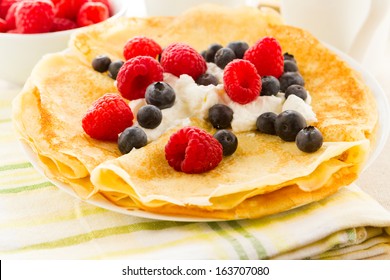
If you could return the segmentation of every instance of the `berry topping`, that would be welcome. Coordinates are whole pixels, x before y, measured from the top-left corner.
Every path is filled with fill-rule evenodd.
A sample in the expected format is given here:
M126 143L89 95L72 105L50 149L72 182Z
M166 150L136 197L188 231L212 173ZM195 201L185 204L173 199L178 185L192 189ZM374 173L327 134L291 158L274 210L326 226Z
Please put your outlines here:
M286 110L278 115L276 118L275 123L275 130L277 135L282 139L289 142L295 141L295 139L297 135L300 130L307 126L306 121L302 115L299 112L291 110Z
M229 48L221 48L216 52L214 60L216 65L220 68L223 69L225 68L227 64L234 60L236 57L234 51Z
M5 19L10 8L14 3L22 1L23 0L1 0L0 3L0 18Z
M257 130L263 133L268 134L274 135L276 134L275 127L275 121L277 116L275 113L271 112L267 112L262 114L257 118L256 124Z
M302 151L308 153L312 153L320 149L323 143L323 137L320 131L316 128L312 126L308 126L299 131L296 137L295 141L298 148Z
M238 141L236 135L230 131L225 129L216 132L213 137L218 140L218 142L222 145L223 151L223 155L226 156L232 155L236 150L238 145Z
M102 73L106 72L108 70L111 63L111 59L106 55L100 55L96 57L95 57L92 62L92 66L95 71Z
M223 48L223 46L219 44L211 44L206 51L205 58L207 62L214 62L214 60L216 53L219 49Z
M100 140L117 140L119 134L126 128L132 125L134 117L130 108L123 98L116 94L106 94L95 101L86 113L82 120L82 126L85 132L92 138Z
M115 80L116 80L118 73L121 67L122 67L124 63L122 60L119 60L111 62L108 68L108 76Z
M199 77L196 81L197 84L200 85L207 86L212 84L213 85L217 86L218 84L219 83L217 78L213 75L208 73L205 73L200 76Z
M146 90L145 96L145 100L147 104L150 104L155 106L159 108L160 109L164 109L169 108L173 106L176 98L176 95L174 89L168 84L164 82L155 82L148 86Z
M186 74L190 76L195 80L201 75L206 72L207 68L206 62L202 56L194 49L188 45L181 43L173 43L163 50L161 57L161 64L165 72L170 73L178 77L183 74Z
M262 87L260 95L263 96L269 96L276 95L280 90L280 84L278 79L273 76L263 76L262 78L261 76L262 83Z
M55 17L53 21L53 25L51 31L55 32L58 31L70 30L71 29L77 28L77 24L73 21L69 19L65 18L61 18Z
M259 95L262 86L260 77L257 72L255 67L250 61L237 59L227 65L224 71L223 78L225 90L228 96L234 101L240 104L246 104L254 100Z
M221 129L229 128L233 119L233 110L229 107L223 104L216 104L209 108L208 117L209 121L210 121L214 128Z
M249 45L245 42L241 41L233 41L235 42L230 42L227 46L227 48L229 48L233 50L235 54L236 58L241 59L244 57L245 52L249 49Z
M17 7L15 11L15 23L17 28L19 32L24 33L40 33L49 32L52 28L54 17L54 7L51 1L43 0L38 0L36 1L29 0L18 3Z
M79 26L88 26L105 20L110 17L109 16L109 11L106 5L100 2L85 2L81 7L78 13L77 18L77 22Z
M165 147L165 156L169 165L177 171L193 174L206 172L215 168L221 161L223 157L223 149L221 144L211 135L205 131L198 128L189 126L181 129L175 133L170 137L169 141Z
M294 55L290 54L286 52L286 53L283 54L284 60L294 61L292 62L296 63L296 61L294 57Z
M127 42L124 47L123 54L126 60L128 60L134 57L139 56L149 56L155 58L156 58L161 54L162 50L161 46L152 39L144 36L137 36L127 41Z
M289 60L285 60L284 63L284 72L296 72L298 71L298 67L297 67L296 63L292 62L294 61Z
M134 148L138 149L145 146L147 143L147 137L146 133L140 128L135 126L133 127L129 127L124 130L120 135L118 139L118 147L120 151L123 155L128 153Z
M297 85L291 85L286 89L285 94L286 99L287 99L289 95L293 94L300 98L304 100L306 100L306 99L308 95L306 90L303 86Z
M138 110L137 116L137 120L140 126L141 126L148 129L153 129L157 127L161 124L162 118L162 114L161 110L157 107L153 105L146 105L142 107Z
M151 57L147 56L138 56L126 61L119 71L117 78L117 86L119 91L123 97L128 99L133 100L145 97L145 93L146 89L151 83L163 80L163 69L157 61Z
M244 59L248 60L254 64L260 76L274 76L278 78L282 75L284 66L283 61L283 57L280 44L277 40L271 37L264 37L256 43L245 52Z
M285 72L287 73L283 73L283 74L279 79L280 84L280 88L282 92L285 92L289 86L293 85L297 85L304 86L304 80L302 76L301 76L299 72Z

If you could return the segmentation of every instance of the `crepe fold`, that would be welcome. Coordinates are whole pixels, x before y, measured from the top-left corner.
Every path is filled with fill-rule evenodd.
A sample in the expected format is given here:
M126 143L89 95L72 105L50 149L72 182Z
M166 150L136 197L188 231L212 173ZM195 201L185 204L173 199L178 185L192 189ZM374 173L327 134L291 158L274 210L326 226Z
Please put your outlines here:
M176 18L165 17L155 18L126 18L93 27L77 34L72 39L67 51L48 55L41 60L33 71L23 90L14 101L14 123L21 140L32 149L47 177L68 184L82 199L90 199L96 194L102 195L111 203L127 209L138 209L168 215L229 219L254 218L276 213L322 199L336 192L340 187L348 185L356 179L373 144L377 113L373 95L356 72L307 32L281 24L279 17L272 13L250 8L232 9L206 5L192 10ZM212 43L226 44L231 41L242 40L252 44L264 36L273 36L280 42L283 51L294 55L312 98L312 105L319 121L315 124L324 135L324 145L319 151L310 154L299 151L294 143L285 142L276 137L252 131L237 134L239 145L237 151L231 156L224 158L217 168L202 174L187 174L175 171L165 160L164 148L169 138L179 127L171 128L155 141L126 155L121 155L116 143L94 140L84 133L81 124L82 117L92 103L106 93L118 93L113 80L106 75L94 71L90 65L93 58L101 54L107 54L113 59L123 59L122 49L127 39L137 35L144 35L155 39L164 47L173 42L186 42L201 51ZM190 123L213 133L213 128L203 120L192 118Z

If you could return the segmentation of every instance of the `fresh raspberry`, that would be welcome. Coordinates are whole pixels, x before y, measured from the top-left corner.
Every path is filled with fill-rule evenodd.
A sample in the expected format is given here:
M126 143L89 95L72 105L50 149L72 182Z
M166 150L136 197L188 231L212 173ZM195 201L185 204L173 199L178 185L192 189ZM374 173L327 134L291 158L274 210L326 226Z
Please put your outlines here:
M7 30L11 30L16 28L15 12L17 7L19 4L19 2L15 2L8 10L7 14L5 18Z
M195 127L188 126L181 129L172 135L171 136L165 148L165 156L168 164L176 170L191 174L198 173L202 173L214 169L221 161L223 157L223 149L221 144L211 135L205 131Z
M224 70L223 78L225 91L232 100L240 104L246 104L254 100L260 94L262 85L260 76L259 76L255 67L252 63L246 60L237 59L229 63Z
M100 140L117 140L119 134L126 128L132 126L134 117L130 108L124 99L119 94L106 94L95 101L86 113L82 120L82 126L85 132L92 138Z
M181 43L173 43L166 48L162 53L161 58L161 64L163 67L165 72L171 73L178 77L183 74L187 74L195 80L201 75L205 73L207 69L206 61L204 59L197 51L188 45Z
M98 2L85 2L81 7L78 13L77 18L77 22L80 27L84 26L88 26L97 23L101 22L109 18L109 11L107 7L107 6L102 3Z
M75 20L77 16L79 10L75 8L75 0L50 0L52 1L54 5L55 17L62 18L66 18L71 20Z
M126 61L120 69L117 76L117 87L122 96L127 99L133 100L145 97L145 92L147 87L154 82L163 81L163 68L156 60L151 57L147 56L138 56Z
M128 60L134 57L139 56L149 56L155 58L160 54L161 54L162 50L161 46L152 39L148 38L144 36L136 36L127 41L127 42L124 47L123 54L126 60Z
M37 1L30 0L26 0L19 3L17 7L15 12L15 16L16 28L22 32L20 33L41 33L48 32L51 30L54 18L54 6L50 1L46 0L35 0Z
M14 3L22 1L23 0L0 0L0 18L5 19L9 9Z
M55 32L58 31L70 30L71 29L77 28L77 24L71 20L66 18L56 18L58 17L54 18L52 29L51 31Z
M284 60L280 44L275 38L269 37L265 37L256 43L245 52L244 59L248 60L254 64L260 76L273 76L279 78L283 74L284 64Z
M4 33L8 30L6 21L4 19L0 18L0 33Z

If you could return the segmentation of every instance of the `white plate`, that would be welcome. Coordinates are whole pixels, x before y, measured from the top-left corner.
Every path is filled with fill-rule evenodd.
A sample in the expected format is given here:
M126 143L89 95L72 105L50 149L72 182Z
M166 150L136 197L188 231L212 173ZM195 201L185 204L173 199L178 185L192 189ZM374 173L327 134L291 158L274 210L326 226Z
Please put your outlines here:
M333 51L339 55L343 59L353 68L362 74L363 78L368 86L371 88L377 102L379 117L379 126L377 130L377 138L374 149L373 149L365 166L365 169L373 163L383 149L389 135L390 127L390 122L387 121L390 119L390 108L384 92L376 80L368 73L363 69L361 65L348 56L332 47L327 46ZM196 222L221 221L221 219L197 218L187 216L167 215L152 213L140 210L128 210L115 205L103 197L102 195L98 194L85 201L93 205L119 213L144 218L160 220L187 222ZM32 164L38 171L44 175L43 170L39 164L38 157L28 144L21 141L22 146ZM69 185L54 179L49 179L52 183L62 190L74 197L79 198L79 197Z

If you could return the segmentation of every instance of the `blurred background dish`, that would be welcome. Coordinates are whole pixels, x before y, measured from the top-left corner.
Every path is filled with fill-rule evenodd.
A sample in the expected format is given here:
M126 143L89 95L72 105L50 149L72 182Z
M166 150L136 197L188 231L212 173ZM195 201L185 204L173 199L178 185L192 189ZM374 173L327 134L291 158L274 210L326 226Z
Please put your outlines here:
M45 33L29 34L5 33L0 33L0 59L1 63L0 72L0 79L21 85L25 82L34 66L42 56L48 53L57 52L66 49L71 35L82 28L89 28L87 26L63 31ZM111 8L111 17L106 20L111 20L125 15L129 1L125 0L110 0Z

